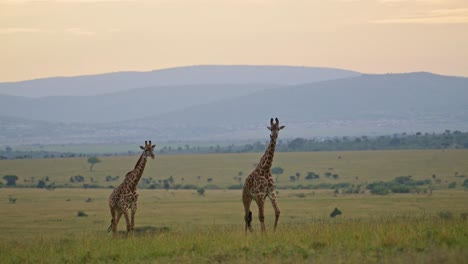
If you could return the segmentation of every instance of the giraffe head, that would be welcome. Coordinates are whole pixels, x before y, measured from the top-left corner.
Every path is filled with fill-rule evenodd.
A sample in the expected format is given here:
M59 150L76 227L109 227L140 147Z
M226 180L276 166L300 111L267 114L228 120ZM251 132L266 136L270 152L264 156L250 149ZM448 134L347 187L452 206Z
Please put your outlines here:
M273 137L277 137L279 133L279 131L283 129L286 126L281 126L280 127L278 118L275 118L276 124L273 120L273 118L271 118L270 121L270 126L267 126L267 127L271 132L271 136Z
M149 143L146 140L145 142L145 146L140 146L141 149L144 150L143 155L146 157L151 157L153 159L155 158L154 151L154 149L156 145L152 145L150 140Z

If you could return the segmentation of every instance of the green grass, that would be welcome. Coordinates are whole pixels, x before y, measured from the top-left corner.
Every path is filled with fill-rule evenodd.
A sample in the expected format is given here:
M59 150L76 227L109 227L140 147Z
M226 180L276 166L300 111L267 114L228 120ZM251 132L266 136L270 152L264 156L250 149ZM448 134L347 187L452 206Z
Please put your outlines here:
M260 235L256 206L252 205L254 234L244 235L243 210L240 191L208 190L205 196L201 196L192 191L141 190L136 222L137 228L154 227L158 230L154 233L137 234L133 239L112 239L110 234L106 232L110 219L107 204L107 198L111 191L104 189L97 190L59 189L52 191L29 189L0 189L3 200L0 204L1 215L0 220L0 258L3 263L34 263L145 262L220 263L286 263L309 262L326 263L462 263L468 256L468 221L461 216L468 211L466 204L468 192L457 190L434 191L432 195L402 194L398 195L378 196L367 194L334 196L331 191L281 191L278 200L282 213L277 232L272 232L274 216L271 206L267 203L266 212L267 236ZM328 215L337 206L344 214L332 219ZM6 203L8 194L18 198L16 204ZM86 212L87 217L77 217L78 210ZM125 229L124 219L119 224L120 232ZM304 199L297 196L301 193L305 194ZM86 202L89 197L92 201Z
M441 180L440 185L433 188L447 188L449 183L455 181L459 187L465 178L456 176L464 175L468 177L468 150L422 150L410 151L365 151L341 152L276 153L273 166L278 166L284 168L284 173L280 175L277 183L278 187L324 183L348 182L352 184L364 184L378 180L387 181L399 176L411 175L415 180L431 179L434 174ZM170 156L157 156L155 160L148 161L143 177L159 180L168 179L171 175L175 180L175 184L191 184L199 186L208 185L207 178L213 178L212 184L225 188L231 185L240 184L237 178L239 171L243 172L243 179L251 172L263 153L247 153L243 154L178 155ZM91 184L90 178L94 178L94 183L102 186L115 185L119 184L127 172L133 168L138 158L133 155L123 157L98 157L103 161L95 165L92 172L89 171L89 165L86 158L43 159L25 160L0 160L0 176L11 174L19 176L18 185L37 185L37 180L47 177L58 185L66 185L70 187L81 187L83 183L70 183L69 178L76 175L83 175L86 179L85 183ZM309 170L321 175L321 180L304 180ZM328 179L323 176L325 172L331 172L340 176L338 180ZM289 176L298 173L302 174L300 180L295 182L289 181ZM117 181L106 182L105 177L109 175L122 177ZM27 182L31 177L35 177L36 183ZM197 176L201 176L200 181Z
M468 257L468 208L466 204L468 193L464 188L447 189L447 183L454 181L460 183L465 179L459 175L468 175L468 150L450 150L446 151L385 151L294 153L277 153L274 165L286 169L279 182L280 186L334 181L323 177L319 180L309 181L304 180L307 171L314 171L320 174L330 170L341 175L337 182L363 183L381 180L386 181L402 175L411 175L416 179L432 178L432 174L442 181L431 194L392 194L381 196L369 194L335 194L333 190L279 190L278 201L281 212L277 233L272 231L274 213L270 203L265 204L267 234L261 236L256 205L252 204L254 234L244 235L243 209L240 190L205 190L205 196L198 195L196 190L140 190L139 208L136 215L136 228L148 230L132 239L112 239L112 235L106 232L110 222L110 215L107 201L111 189L58 188L53 191L34 188L0 188L0 258L2 263L175 263L427 263L464 263ZM240 171L247 175L262 154L242 154L160 156L148 162L144 177L166 178L172 175L178 183L184 176L186 184L205 185L208 177L214 177L213 183L223 187L238 183L233 177ZM33 176L37 179L47 176L58 184L66 184L70 177L79 174L103 184L105 175L123 175L134 166L137 156L102 158L103 162L95 165L95 171L90 173L86 158L0 161L0 175L13 174L18 175L20 184L26 184L23 180ZM299 183L291 183L287 178L299 171L302 176ZM335 218L328 217L336 206L343 214ZM124 232L126 222L122 219L117 228ZM16 204L9 203L9 196L16 198ZM78 211L84 212L87 216L78 218ZM119 184L123 178L109 184ZM196 175L201 175L202 179L198 182Z

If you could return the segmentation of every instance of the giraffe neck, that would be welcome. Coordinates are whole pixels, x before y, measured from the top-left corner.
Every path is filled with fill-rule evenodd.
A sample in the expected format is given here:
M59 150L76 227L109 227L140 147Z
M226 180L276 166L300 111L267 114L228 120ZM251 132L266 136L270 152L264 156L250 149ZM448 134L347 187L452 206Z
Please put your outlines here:
M273 161L276 144L277 134L276 136L270 135L271 140L270 141L269 145L261 159L257 167L260 170L265 172L270 171Z
M136 164L134 169L130 174L128 178L128 184L131 188L135 189L142 175L146 164L147 158L144 152L140 157Z

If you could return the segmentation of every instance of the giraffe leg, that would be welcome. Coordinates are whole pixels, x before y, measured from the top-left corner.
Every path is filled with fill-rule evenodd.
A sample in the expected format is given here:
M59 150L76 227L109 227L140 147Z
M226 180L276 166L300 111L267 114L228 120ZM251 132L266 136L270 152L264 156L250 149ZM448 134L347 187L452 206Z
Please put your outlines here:
M110 206L111 218L111 222L110 226L109 226L107 231L109 232L113 230L113 228L115 220L115 209L111 204Z
M137 205L135 201L135 204L132 206L131 211L131 225L130 223L131 236L134 237L134 233L135 219L135 214L137 209Z
M120 211L116 210L115 209L115 213L113 219L112 231L113 233L113 238L117 238L117 230L118 222L119 222L122 215L122 213Z
M250 206L252 199L249 195L245 194L243 196L243 201L245 212L245 218L244 216L245 224L245 230L246 234L248 229L251 233L253 230L253 229L251 225L252 218L252 214L250 210Z
M126 228L127 232L126 233L126 237L128 237L128 235L131 229L131 224L129 214L127 209L123 212L126 222Z
M265 200L263 196L257 195L257 197L256 201L258 206L259 212L259 218L261 226L261 231L262 233L266 232L266 230L264 220L264 204Z
M275 212L275 219L274 230L276 230L276 229L280 214L280 211L277 204L276 197L276 193L274 192L269 196L273 207Z

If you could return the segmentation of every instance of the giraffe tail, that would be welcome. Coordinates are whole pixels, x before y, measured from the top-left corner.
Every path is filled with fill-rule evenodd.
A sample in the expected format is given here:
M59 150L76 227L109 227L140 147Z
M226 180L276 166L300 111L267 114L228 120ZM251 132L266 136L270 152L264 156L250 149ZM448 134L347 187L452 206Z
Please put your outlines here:
M107 232L111 232L112 230L113 223L113 219L111 219L111 223L107 230Z
M253 230L252 225L251 227L252 217L252 213L249 209L248 220L247 218L248 222L247 220L248 225L248 229L251 231Z

